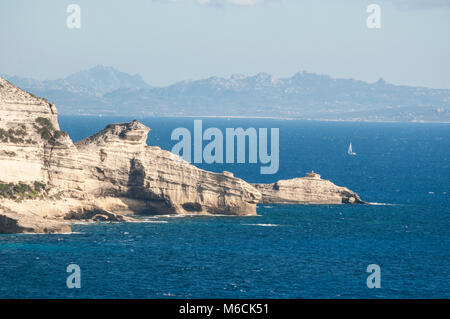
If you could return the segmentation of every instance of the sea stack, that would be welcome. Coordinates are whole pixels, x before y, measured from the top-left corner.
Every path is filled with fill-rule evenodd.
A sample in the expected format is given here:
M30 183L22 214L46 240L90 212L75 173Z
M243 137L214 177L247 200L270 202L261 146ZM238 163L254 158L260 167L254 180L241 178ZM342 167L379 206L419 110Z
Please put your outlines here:
M344 187L337 186L330 181L322 179L320 175L313 172L307 173L305 177L286 180L280 180L271 184L252 184L262 193L262 203L279 204L365 204L356 193Z

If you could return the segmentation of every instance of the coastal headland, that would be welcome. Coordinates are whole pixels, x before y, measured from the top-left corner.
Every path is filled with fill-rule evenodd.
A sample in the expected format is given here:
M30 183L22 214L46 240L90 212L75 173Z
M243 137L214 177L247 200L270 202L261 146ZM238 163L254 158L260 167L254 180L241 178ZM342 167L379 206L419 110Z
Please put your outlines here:
M218 173L208 172L188 163L178 156L156 146L149 146L145 143L151 129L137 121L111 124L101 131L76 143L59 127L57 110L54 104L20 89L0 77L0 233L66 233L71 231L70 225L78 221L101 221L120 222L137 220L135 216L165 214L256 215L257 203L322 204L346 204L363 203L356 193L313 175L272 184L250 184L228 172Z

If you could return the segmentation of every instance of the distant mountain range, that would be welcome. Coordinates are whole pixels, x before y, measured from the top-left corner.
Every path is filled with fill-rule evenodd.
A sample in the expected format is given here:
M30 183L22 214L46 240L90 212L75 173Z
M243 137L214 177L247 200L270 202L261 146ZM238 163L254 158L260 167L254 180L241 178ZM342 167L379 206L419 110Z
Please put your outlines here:
M265 73L260 73L254 76L234 75L229 78L214 77L193 81L182 81L166 87L151 87L138 75L131 75L112 68L99 65L93 68L75 73L63 79L42 81L14 76L3 76L14 84L38 96L44 97L57 105L60 114L71 115L122 115L145 116L228 116L273 117L324 120L373 121L417 121L450 122L450 90L396 85L390 84L381 79L374 84L352 79L334 79L329 76L302 72L297 73L291 77L279 79Z

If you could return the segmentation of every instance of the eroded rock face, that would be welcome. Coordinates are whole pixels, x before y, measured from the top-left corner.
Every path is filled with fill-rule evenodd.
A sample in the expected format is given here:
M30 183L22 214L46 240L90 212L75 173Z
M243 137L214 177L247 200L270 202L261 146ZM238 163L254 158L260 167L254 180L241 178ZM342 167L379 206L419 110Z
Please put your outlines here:
M146 145L147 135L150 129L137 121L127 123L111 124L100 132L75 144L81 161L85 163L86 173L86 191L97 196L127 197L136 201L129 205L131 210L146 214L165 214L169 213L182 214L202 213L236 215L251 215L256 214L256 205L260 199L260 194L255 188L242 180L225 173L214 173L202 170L184 161L179 157L158 147Z
M54 186L50 189L53 193L56 191L78 189L83 180L82 167L77 159L76 150L69 136L60 130L57 118L57 111L54 105L44 99L38 98L14 86L0 77L0 183L13 183L24 182L31 183L38 182Z
M194 167L173 154L158 147L145 145L150 129L137 121L108 125L104 130L74 145L69 136L59 129L56 107L44 99L38 98L16 87L0 77L0 201L0 232L50 232L67 231L67 220L120 221L130 219L122 215L145 214L208 214L251 215L256 214L256 205L262 196L253 186L231 175L208 172Z
M306 177L300 178L295 178L287 180L281 180L275 183L269 184L254 184L252 185L262 193L262 203L293 204L349 204L364 203L357 194L346 188L338 186L327 180L321 179L319 174L309 173Z

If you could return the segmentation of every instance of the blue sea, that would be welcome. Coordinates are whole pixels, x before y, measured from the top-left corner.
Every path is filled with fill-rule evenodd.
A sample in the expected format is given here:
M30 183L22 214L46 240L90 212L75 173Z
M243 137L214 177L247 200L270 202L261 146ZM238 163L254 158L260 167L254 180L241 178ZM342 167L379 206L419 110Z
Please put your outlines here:
M450 298L450 124L398 123L359 123L256 119L203 119L203 127L235 128L280 128L280 168L276 175L260 175L260 164L197 165L202 168L219 172L226 170L250 182L269 182L301 176L312 169L338 185L348 187L373 205L258 205L258 217L146 216L141 223L111 223L81 224L73 226L73 235L0 235L0 298ZM169 139L172 129L179 127L193 128L193 118L137 118L152 129L147 143L170 150L175 143ZM76 117L60 116L61 128L77 141L102 129L109 123L127 121L134 118L100 117ZM73 263L81 267L81 289L68 289L66 266ZM368 289L366 267L375 263L381 268L381 288ZM356 156L349 156L346 151L351 140Z

